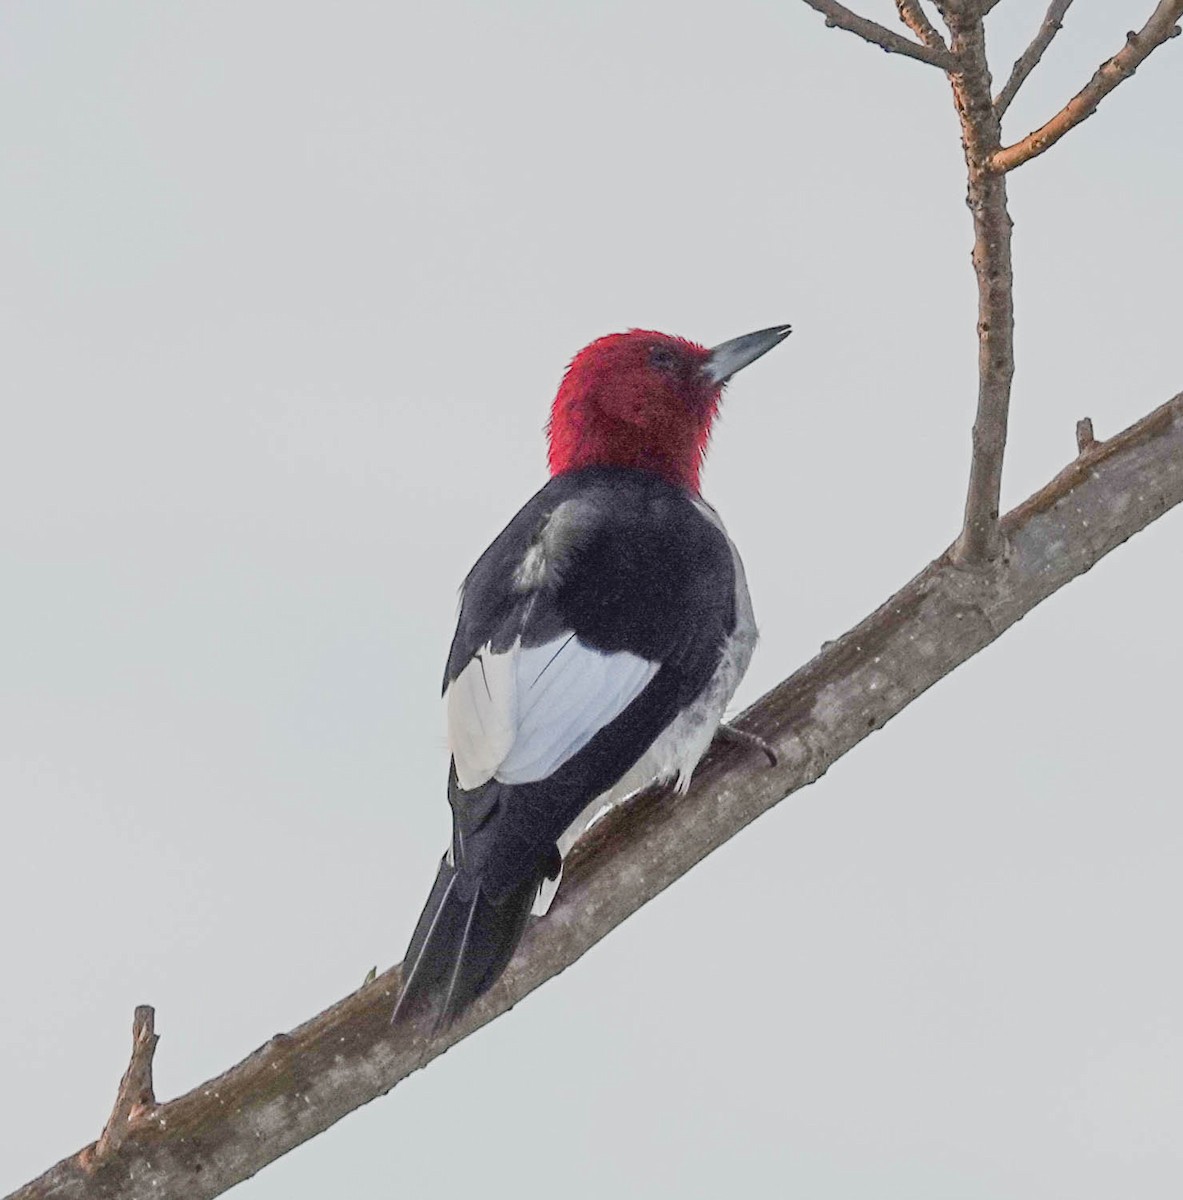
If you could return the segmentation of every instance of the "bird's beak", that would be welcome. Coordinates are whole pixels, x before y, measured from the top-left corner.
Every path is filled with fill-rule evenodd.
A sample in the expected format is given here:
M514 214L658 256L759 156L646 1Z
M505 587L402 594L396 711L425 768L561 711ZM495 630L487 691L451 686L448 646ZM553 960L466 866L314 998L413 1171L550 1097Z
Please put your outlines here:
M713 385L721 385L742 369L772 349L785 339L791 331L791 325L780 325L725 341L711 349L708 358L701 368Z

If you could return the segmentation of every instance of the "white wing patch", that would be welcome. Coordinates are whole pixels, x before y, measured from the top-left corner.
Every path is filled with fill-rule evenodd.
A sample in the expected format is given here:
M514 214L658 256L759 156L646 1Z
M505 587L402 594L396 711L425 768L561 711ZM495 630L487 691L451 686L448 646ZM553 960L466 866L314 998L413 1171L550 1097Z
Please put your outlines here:
M516 681L512 654L493 654L487 645L479 651L447 689L444 698L449 747L455 763L459 785L467 791L489 780L514 745L517 727Z
M584 747L599 730L616 718L652 679L660 665L623 650L608 655L583 644L572 634L543 645L517 650L518 728L511 750L494 774L502 782L515 784L544 779Z
M467 791L495 778L507 784L523 784L546 778L578 752L637 697L661 665L623 650L606 654L584 644L572 632L540 645L523 648L518 640L507 652L495 655L487 645L480 650L445 692L449 744L455 763L459 785Z

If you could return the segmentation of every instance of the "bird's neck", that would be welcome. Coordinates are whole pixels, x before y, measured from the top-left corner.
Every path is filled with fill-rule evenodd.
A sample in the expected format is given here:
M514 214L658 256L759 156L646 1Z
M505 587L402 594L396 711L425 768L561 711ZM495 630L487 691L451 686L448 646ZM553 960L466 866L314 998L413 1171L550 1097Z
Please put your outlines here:
M552 476L591 466L626 468L648 472L698 494L701 468L709 437L709 430L649 430L624 422L601 419L595 421L553 420L550 427L549 464Z

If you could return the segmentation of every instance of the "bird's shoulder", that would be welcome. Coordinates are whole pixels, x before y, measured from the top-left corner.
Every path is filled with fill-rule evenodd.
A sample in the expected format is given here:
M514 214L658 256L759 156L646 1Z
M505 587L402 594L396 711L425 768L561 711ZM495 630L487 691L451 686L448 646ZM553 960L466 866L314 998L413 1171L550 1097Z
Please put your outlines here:
M486 644L501 652L519 637L525 645L544 643L565 632L574 632L584 643L606 652L623 649L662 662L695 630L728 632L734 623L734 562L730 542L713 511L689 491L652 474L631 469L592 467L555 476L524 505L477 561L463 584L460 616L444 685Z

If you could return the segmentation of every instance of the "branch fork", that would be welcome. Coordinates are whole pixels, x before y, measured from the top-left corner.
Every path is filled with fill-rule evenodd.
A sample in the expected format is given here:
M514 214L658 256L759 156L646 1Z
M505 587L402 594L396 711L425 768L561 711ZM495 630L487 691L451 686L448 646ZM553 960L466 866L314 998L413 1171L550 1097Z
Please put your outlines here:
M1142 30L1128 32L1125 46L1097 70L1090 81L1058 114L1017 143L1003 147L1001 119L1061 28L1073 0L1051 0L1034 38L1016 61L999 95L993 98L983 19L996 4L990 0L938 0L937 7L950 33L948 44L929 19L920 0L895 0L900 21L917 37L917 42L859 16L835 0L804 0L827 18L827 24L843 28L886 50L897 52L941 68L948 76L960 122L967 173L967 200L974 226L973 262L978 288L979 387L966 500L961 531L949 555L956 566L978 569L998 558L1004 544L999 522L1002 472L1014 370L1013 260L1005 175L1040 154L1093 113L1105 96L1133 73L1152 51L1181 32L1176 23L1183 17L1183 0L1160 0Z
M1129 78L1155 49L1178 36L1181 31L1178 23L1183 17L1183 0L1161 0L1141 30L1127 32L1124 46L1097 69L1086 85L1053 117L1013 145L998 150L991 160L992 170L1007 172L1043 153L1095 112L1103 99L1125 80ZM1054 31L1046 38L1050 43ZM1014 70L1024 61L1021 57ZM1052 10L1062 7L1052 4ZM1005 88L999 99L1005 96Z
M827 27L840 28L853 33L887 52L906 56L946 71L954 70L955 64L948 50L920 10L918 0L904 0L896 5L902 13L906 10L919 14L917 29L927 27L937 42L931 41L927 35L922 35L928 44L918 43L876 22L860 16L836 0L804 0L808 5L825 17Z

